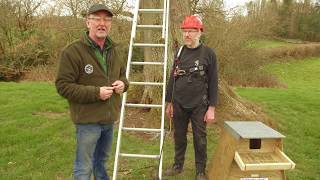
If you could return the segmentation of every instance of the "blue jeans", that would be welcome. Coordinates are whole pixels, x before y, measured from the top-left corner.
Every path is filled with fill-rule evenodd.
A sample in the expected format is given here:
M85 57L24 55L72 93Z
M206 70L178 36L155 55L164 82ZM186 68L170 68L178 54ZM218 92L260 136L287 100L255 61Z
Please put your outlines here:
M89 124L81 125L77 124L76 127L76 135L77 141L76 154L76 158L74 166L74 180L89 180L93 171L94 179L97 180L109 180L109 176L107 174L105 164L109 157L112 149L113 131L113 124L102 125L96 124Z

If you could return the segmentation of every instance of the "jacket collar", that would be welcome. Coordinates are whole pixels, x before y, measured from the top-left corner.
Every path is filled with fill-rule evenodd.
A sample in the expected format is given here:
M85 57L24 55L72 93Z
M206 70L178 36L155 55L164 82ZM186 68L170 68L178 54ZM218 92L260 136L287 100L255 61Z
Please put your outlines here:
M88 36L89 32L87 31L85 32L84 32L81 38L82 41L88 46L93 48L97 48L100 49L98 45ZM115 43L113 42L109 36L107 36L104 46L104 49L108 49L112 47L114 47Z

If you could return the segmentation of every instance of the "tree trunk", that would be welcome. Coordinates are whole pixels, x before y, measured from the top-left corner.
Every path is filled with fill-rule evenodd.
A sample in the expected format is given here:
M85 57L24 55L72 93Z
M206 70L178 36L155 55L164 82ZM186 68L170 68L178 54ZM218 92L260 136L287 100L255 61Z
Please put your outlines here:
M161 104L162 88L163 87L145 86L141 101L142 104L148 104L152 103L157 104ZM144 80L147 82L159 82L163 81L162 76L163 70L160 66L150 65L146 65L143 69ZM160 48L146 47L144 50L144 61L152 62L153 61L161 61L163 58L164 48ZM165 41L161 41L161 30L157 30L153 29L154 30L143 30L142 34L142 38L144 43L162 43ZM162 24L162 14L143 14L139 17L141 18L140 24L147 25ZM156 0L141 0L141 8L150 8L154 9L162 7L162 3Z
M168 66L170 70L173 60L174 53L177 48L182 41L182 35L180 32L180 24L183 19L186 15L190 15L191 11L189 1L183 0L171 0L169 18L169 29L168 60ZM157 88L146 86L140 103L146 103L159 102L160 104L161 98L161 93L162 88ZM145 81L152 82L158 81L162 81L163 69L156 66L145 66L143 70ZM162 53L164 55L163 47L161 50L158 48L144 48L144 61L158 61L163 59ZM145 30L143 33L144 42L154 43L160 38L160 34L155 34L153 30ZM162 24L162 18L156 15L149 15L141 18L143 24ZM141 4L143 8L152 8L157 7L162 8L163 4L158 1L154 0L142 0Z

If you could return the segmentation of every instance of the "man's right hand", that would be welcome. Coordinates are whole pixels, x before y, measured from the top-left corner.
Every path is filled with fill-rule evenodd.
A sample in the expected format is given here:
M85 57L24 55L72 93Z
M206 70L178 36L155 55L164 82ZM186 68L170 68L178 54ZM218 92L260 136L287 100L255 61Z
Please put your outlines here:
M104 86L102 87L100 87L100 98L101 100L105 100L111 97L113 93L114 87L110 87Z
M172 103L168 103L167 106L166 111L166 115L167 113L168 118L172 118L173 116L173 108Z

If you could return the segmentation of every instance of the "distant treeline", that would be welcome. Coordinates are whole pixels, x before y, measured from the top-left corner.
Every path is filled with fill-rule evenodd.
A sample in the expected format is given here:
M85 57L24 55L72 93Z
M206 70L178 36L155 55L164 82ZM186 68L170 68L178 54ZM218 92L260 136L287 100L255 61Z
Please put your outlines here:
M273 18L275 26L274 31L275 35L286 38L292 38L310 41L320 41L320 1L318 0L314 1L310 0L299 1L293 0L283 0L281 3L277 0L269 0L271 1L263 0L259 0L257 1L252 1L247 4L248 17L254 18L262 14L266 15L264 18L268 19Z
M203 37L203 41L210 46L215 48L219 58L219 68L223 76L228 77L229 74L234 72L235 67L250 65L250 69L256 69L251 67L253 64L257 64L256 60L259 55L253 50L247 50L246 45L251 39L276 37L291 38L295 38L310 41L320 41L320 16L319 3L311 3L310 1L298 2L291 0L284 0L282 4L275 0L267 1L262 0L249 2L246 6L247 15L239 11L232 12L232 18L230 19L230 12L225 12L222 0L196 1L189 0L193 12L198 14L202 17L205 24L205 33ZM56 5L50 5L47 1L41 0L0 0L0 80L13 80L17 79L27 70L33 67L41 65L55 65L58 59L61 49L67 44L80 37L81 33L85 31L85 20L81 14L93 1L76 0L72 1L64 0L55 1ZM111 35L113 39L127 47L131 29L131 24L125 17L132 16L126 9L125 0L108 1L115 14Z

